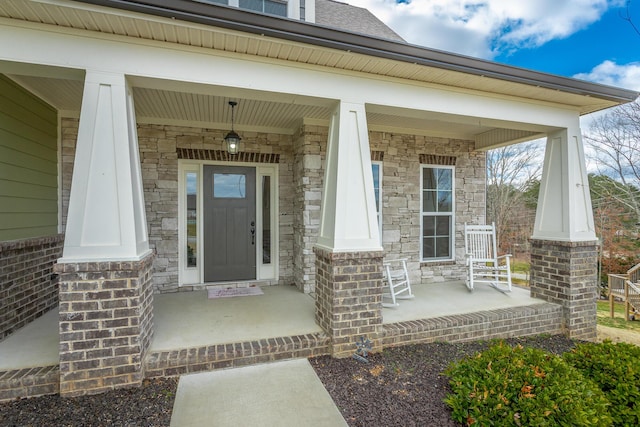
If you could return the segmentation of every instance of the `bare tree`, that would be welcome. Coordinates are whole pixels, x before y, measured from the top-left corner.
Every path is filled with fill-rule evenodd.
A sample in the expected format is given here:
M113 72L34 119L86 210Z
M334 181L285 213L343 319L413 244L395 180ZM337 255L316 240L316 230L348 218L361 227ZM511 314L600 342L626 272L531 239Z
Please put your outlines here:
M526 234L530 237L533 225L531 215L523 215L527 209L527 191L532 184L539 179L543 159L544 147L542 141L539 140L503 147L489 151L487 155L487 222L495 222L497 238L501 251L507 251L511 240L504 237Z
M630 12L631 1L629 0L626 3L625 7L625 11L620 13L621 18L629 23L635 32L639 35L640 35L640 28L637 27L632 17L631 10Z
M594 120L584 138L590 149L589 154L600 174L612 178L609 185L594 185L593 192L602 197L611 197L631 212L635 219L636 224L640 222L640 104L636 101L615 108Z

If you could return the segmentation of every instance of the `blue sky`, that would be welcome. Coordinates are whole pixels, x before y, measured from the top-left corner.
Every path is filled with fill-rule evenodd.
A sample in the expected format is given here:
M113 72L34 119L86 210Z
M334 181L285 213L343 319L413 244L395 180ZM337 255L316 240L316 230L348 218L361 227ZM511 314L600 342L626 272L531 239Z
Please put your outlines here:
M640 35L621 16L627 14L627 0L401 0L343 0L353 5L367 8L410 43L550 73L636 90L640 90ZM631 0L628 10L636 25L640 27L640 0Z

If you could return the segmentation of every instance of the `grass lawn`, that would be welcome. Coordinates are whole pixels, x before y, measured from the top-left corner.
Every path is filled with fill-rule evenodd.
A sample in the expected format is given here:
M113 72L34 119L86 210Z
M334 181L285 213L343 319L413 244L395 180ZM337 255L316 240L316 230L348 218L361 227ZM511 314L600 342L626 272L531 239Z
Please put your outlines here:
M597 321L599 325L640 332L640 315L637 316L637 320L633 321L625 321L624 316L624 304L620 303L616 303L614 307L614 319L610 318L609 309L609 301L597 301Z

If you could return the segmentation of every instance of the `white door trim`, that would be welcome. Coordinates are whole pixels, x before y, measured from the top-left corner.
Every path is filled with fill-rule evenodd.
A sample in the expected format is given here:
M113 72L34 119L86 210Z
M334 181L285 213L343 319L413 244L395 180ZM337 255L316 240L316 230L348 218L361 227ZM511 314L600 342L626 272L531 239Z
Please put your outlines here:
M178 159L178 282L179 286L202 284L204 276L204 264L203 217L203 165L212 165L254 167L256 172L256 280L278 281L279 275L279 168L277 164L205 161L182 159ZM197 173L197 179L197 217L196 224L197 244L196 267L188 267L186 246L187 240L187 204L186 173ZM264 225L262 212L263 200L262 181L264 177L270 177L270 199L268 205L271 210L270 220L271 238L271 255L269 264L263 262L264 251L262 246Z

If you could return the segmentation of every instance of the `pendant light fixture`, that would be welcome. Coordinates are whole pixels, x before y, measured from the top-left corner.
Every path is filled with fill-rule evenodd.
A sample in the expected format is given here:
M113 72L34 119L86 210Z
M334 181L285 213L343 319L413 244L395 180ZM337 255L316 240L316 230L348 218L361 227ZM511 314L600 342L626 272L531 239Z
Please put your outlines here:
M234 131L234 108L238 103L234 101L229 101L229 105L231 106L232 114L232 123L231 130L224 138L226 144L227 152L231 155L235 155L239 152L239 148L240 142L242 138Z

